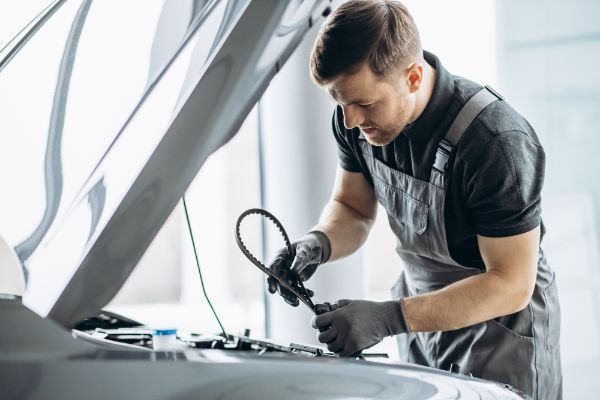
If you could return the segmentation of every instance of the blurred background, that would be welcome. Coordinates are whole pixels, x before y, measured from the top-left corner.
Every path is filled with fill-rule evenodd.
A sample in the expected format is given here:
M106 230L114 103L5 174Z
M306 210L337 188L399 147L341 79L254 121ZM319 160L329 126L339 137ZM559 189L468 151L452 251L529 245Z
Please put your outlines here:
M566 398L594 398L598 389L594 379L600 374L600 266L597 227L600 222L600 180L594 175L600 166L597 151L600 111L600 78L595 64L600 61L600 2L589 0L453 0L405 0L419 28L424 48L436 54L448 71L494 87L534 126L548 154L543 200L543 219L549 231L542 244L557 275L562 311L561 341ZM67 1L58 20L46 27L44 37L23 50L24 55L0 71L0 130L3 144L0 148L3 193L0 210L0 236L22 256L35 241L30 232L42 229L44 219L58 217L69 207L69 201L54 201L52 216L47 213L54 194L44 191L44 171L53 168L52 155L44 154L47 138L36 136L49 122L28 118L36 109L51 109L55 89L64 75L65 43L72 42L75 22L79 21L77 56L69 71L69 101L63 104L62 157L64 180L62 199L71 199L99 159L139 97L186 33L187 24L204 2L195 0ZM250 327L253 337L268 337L280 342L316 343L308 309L292 309L276 297L265 296L264 275L245 259L235 244L233 231L238 215L248 208L263 206L279 218L293 240L314 226L329 196L337 162L336 148L330 127L334 103L308 79L308 55L317 32L313 29L273 81L236 136L207 160L186 194L206 289L226 329L234 334ZM181 203L175 210L109 308L149 324L213 332L220 330L203 296ZM389 299L389 290L403 269L382 209L367 243L356 255L324 267L306 285L316 292L316 301L334 301L341 298ZM0 50L50 2L46 0L0 0ZM284 242L268 225L263 233L259 219L250 218L242 230L250 250L267 261ZM373 349L397 357L394 340L388 339Z

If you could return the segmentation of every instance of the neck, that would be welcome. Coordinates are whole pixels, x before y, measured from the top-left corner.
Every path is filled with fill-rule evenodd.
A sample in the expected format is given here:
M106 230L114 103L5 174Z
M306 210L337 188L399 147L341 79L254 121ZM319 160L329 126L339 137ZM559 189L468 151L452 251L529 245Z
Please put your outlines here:
M425 62L423 67L423 83L421 89L416 94L416 99L415 110L410 121L411 123L418 119L425 109L430 100L432 96L436 81L437 75L437 71L426 62Z

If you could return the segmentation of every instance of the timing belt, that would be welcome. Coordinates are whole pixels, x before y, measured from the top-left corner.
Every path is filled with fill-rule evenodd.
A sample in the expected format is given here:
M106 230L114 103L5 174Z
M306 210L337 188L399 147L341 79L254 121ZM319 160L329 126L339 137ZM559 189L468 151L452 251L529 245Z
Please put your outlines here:
M308 307L316 314L321 314L320 310L317 310L307 291L303 283L299 278L295 279L293 283L289 282L275 274L254 256L246 247L241 237L240 229L242 221L249 215L259 215L270 221L276 226L283 238L289 254L292 258L295 256L295 251L292 247L288 236L282 225L275 216L263 209L257 208L252 208L242 213L238 218L235 230L235 235L238 246L244 255L258 268L263 272L277 281L283 287L291 292L298 297L298 299Z

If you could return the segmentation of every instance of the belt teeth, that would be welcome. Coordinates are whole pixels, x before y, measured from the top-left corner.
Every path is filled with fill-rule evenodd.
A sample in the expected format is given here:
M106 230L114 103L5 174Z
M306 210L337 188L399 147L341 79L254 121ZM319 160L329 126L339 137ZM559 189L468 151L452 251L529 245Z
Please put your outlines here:
M283 226L277 218L266 210L258 208L252 208L242 213L239 217L236 224L236 240L240 248L247 256L250 255L251 259L259 262L257 258L252 255L248 250L242 240L241 235L240 229L242 220L251 215L259 215L264 217L272 222L277 228L281 234L284 239L289 254L293 256L293 251L291 247L291 243L287 234ZM261 263L261 265L265 265Z
M271 221L277 228L281 234L285 242L289 254L293 256L294 255L289 238L283 226L276 217L264 209L257 208L253 208L243 212L238 218L237 222L236 222L235 235L238 246L242 252L251 262L268 275L275 277L262 262L259 261L246 247L241 237L241 230L240 232L241 223L248 215L259 215ZM303 302L314 311L314 307L311 304L310 296L297 293L297 290L292 290L300 299ZM282 279L276 278L280 283L289 290L293 286L283 283ZM301 281L299 281L299 286L302 290L306 291Z

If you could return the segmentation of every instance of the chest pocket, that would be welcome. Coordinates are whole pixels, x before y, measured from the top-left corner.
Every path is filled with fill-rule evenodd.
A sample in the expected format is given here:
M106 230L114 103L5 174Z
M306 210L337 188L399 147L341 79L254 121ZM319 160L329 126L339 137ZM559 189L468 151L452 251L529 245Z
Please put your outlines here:
M401 189L388 184L378 177L373 174L373 182L376 196L379 202L386 210L392 226L397 236L401 233L397 232L394 225L399 223L417 234L422 234L426 231L429 211L428 205L414 198Z

